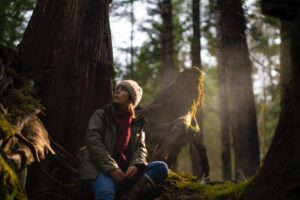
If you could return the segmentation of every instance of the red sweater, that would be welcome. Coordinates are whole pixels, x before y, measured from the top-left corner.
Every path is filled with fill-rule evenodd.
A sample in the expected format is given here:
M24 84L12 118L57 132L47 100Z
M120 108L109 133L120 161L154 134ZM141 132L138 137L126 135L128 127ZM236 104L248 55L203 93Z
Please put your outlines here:
M116 161L122 170L126 170L128 166L127 150L129 143L131 132L130 126L132 121L132 117L128 112L124 113L116 113L116 121L117 133L117 137L115 147L115 151L114 156Z

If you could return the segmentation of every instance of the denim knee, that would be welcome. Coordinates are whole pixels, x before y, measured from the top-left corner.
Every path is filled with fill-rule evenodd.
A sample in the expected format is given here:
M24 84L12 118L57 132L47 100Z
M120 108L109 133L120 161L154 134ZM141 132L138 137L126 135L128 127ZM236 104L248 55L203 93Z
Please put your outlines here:
M146 174L157 184L159 184L161 183L167 178L168 174L168 167L166 163L162 161L153 161L155 162L148 163L147 168Z
M114 200L116 195L116 184L112 178L106 175L104 175L102 174L97 177L95 181L92 182L92 188L94 192L95 199L98 200Z

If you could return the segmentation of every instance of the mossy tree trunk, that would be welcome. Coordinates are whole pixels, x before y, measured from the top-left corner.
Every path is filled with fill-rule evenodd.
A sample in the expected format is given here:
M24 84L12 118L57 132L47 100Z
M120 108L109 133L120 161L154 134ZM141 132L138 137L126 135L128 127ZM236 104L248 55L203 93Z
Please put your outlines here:
M225 68L223 76L225 76L228 83L228 88L224 90L228 92L229 124L233 140L233 144L235 161L235 173L236 177L241 174L247 176L254 175L259 166L259 148L258 133L256 117L256 111L254 101L254 97L252 89L251 70L251 62L249 58L249 53L245 33L246 26L245 23L244 12L242 8L242 1L240 0L229 1L217 0L216 5L218 48L218 52L217 57L218 61L218 65Z
M21 43L20 52L20 56L22 60L22 74L30 77L34 79L39 88L39 95L46 110L47 115L42 119L50 135L59 143L73 153L81 146L89 118L92 112L97 108L110 101L112 96L112 86L114 74L111 39L109 20L109 0L104 0L100 1L94 0L61 0L45 1L39 0L37 3Z
M299 57L300 45L299 39L300 35L300 26L299 5L294 5L283 2L281 7L276 7L277 1L270 10L263 6L264 11L269 14L270 13L288 19L295 18L289 22L283 22L282 27L282 56L285 55L284 59L282 59L281 79L282 83L282 106L278 124L270 147L262 167L252 184L245 195L244 200L250 200L254 199L258 200L269 199L276 200L283 199L296 200L300 199L300 148L299 144L300 138L300 94L299 90L300 86L300 61ZM291 13L285 11L290 11L298 7L298 11ZM295 14L292 16L289 14Z

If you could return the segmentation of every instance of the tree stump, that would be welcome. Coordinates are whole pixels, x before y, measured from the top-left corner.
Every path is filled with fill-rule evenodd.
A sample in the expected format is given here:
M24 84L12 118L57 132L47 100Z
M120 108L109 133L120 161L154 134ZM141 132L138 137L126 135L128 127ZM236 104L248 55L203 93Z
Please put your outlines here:
M202 72L197 68L185 69L176 79L176 80L165 89L161 93L151 104L144 109L138 111L138 114L144 115L148 120L148 121L145 127L146 135L146 140L148 147L149 154L148 159L151 160L161 160L166 161L170 168L175 168L177 156L182 148L184 146L189 142L191 142L197 150L199 154L192 155L193 165L199 165L197 161L201 160L200 164L204 166L196 166L202 168L204 173L208 176L208 163L205 148L201 141L197 141L196 134L201 134L195 118L196 114L201 107L204 100L203 80L204 78Z

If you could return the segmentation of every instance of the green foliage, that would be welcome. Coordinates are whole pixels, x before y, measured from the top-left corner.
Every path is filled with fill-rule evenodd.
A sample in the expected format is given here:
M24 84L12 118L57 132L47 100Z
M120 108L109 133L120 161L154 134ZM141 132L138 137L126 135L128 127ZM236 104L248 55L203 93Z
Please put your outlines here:
M3 153L1 150L0 157L0 199L3 200L23 200L27 199L26 194L25 196L24 192L14 171L3 157Z
M34 99L31 95L32 90L31 92L32 87L29 85L25 85L24 87L18 90L16 89L12 89L12 90L7 97L3 98L3 103L6 108L8 111L8 118L9 118L14 121L14 122L23 118L24 117L34 113L38 109L42 109L42 107L39 102L38 100Z
M36 1L34 0L19 0L15 1L7 0L1 0L0 3L0 44L2 44L9 47L13 47L17 44L16 43L20 41L26 25L29 18L28 19L29 12L33 10L34 5Z
M11 76L16 83L14 88L11 89L6 95L1 98L1 102L6 110L7 112L0 115L0 127L1 132L0 138L9 138L13 134L14 130L14 125L20 120L28 115L36 113L37 110L44 110L43 106L41 105L39 100L36 100L33 96L35 95L35 91L29 80L23 78L19 75L11 68L7 68L7 75Z
M0 113L0 140L5 140L11 137L14 133L14 128L7 120L4 116L4 115Z
M11 137L15 132L15 126L18 121L31 114L36 113L36 110L42 110L43 108L38 100L37 100L32 97L35 93L33 88L29 80L23 78L19 75L12 69L6 68L6 74L14 79L14 88L5 92L4 96L1 97L1 102L6 110L0 113L0 138L1 142ZM10 161L5 157L5 153L0 148L0 199L7 200L17 200L28 199L24 193L20 184L17 176L15 172L11 167L13 163L7 163Z

